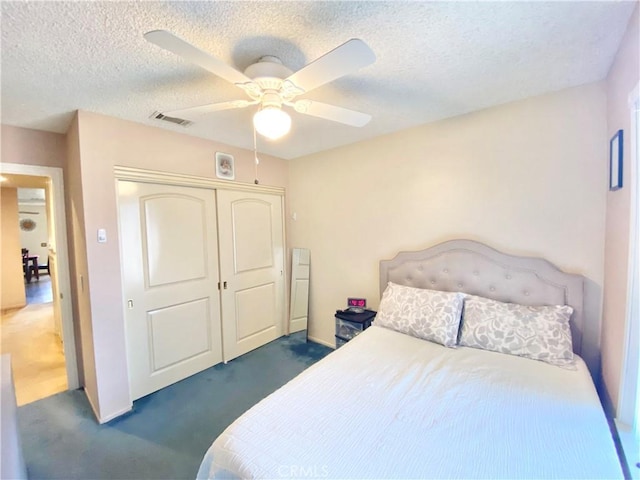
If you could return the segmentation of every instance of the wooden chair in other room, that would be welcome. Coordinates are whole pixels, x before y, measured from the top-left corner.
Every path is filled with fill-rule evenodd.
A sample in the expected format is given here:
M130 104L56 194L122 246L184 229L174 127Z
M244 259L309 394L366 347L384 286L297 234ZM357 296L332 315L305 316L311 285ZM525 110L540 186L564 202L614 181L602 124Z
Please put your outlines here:
M29 254L29 250L23 247L21 250L22 255L23 269L24 277L27 283L30 283L32 276L35 276L38 280L39 274L37 264L37 260L35 262ZM35 255L35 260L37 257Z

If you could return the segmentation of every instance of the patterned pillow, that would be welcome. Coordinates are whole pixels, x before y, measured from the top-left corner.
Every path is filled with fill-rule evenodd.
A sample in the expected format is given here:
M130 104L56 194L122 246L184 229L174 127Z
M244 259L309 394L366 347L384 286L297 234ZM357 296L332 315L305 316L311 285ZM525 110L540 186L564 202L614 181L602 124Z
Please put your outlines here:
M464 297L463 294L422 289L403 286L389 282L383 294L377 315L375 319L375 324L450 347L456 346Z
M556 365L564 366L572 364L574 359L569 321L573 310L570 306L528 306L501 302L481 297L466 295L464 303L463 319L461 328L460 345L526 357Z

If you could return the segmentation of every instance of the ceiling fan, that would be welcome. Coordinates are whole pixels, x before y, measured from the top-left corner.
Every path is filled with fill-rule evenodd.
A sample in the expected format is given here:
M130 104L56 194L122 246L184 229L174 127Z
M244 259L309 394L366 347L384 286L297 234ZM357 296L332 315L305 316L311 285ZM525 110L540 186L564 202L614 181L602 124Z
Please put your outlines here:
M321 118L356 127L362 127L370 121L371 115L308 99L295 100L295 98L331 81L355 71L374 62L376 57L372 50L361 39L351 39L295 72L290 71L276 56L264 56L241 72L165 30L155 30L143 34L146 40L199 66L232 83L243 90L250 99L241 99L164 112L163 116L188 118L223 110L248 107L254 105L259 105L259 109L252 119L257 132L270 139L277 139L288 133L291 125L291 118L282 107L290 107L299 113Z

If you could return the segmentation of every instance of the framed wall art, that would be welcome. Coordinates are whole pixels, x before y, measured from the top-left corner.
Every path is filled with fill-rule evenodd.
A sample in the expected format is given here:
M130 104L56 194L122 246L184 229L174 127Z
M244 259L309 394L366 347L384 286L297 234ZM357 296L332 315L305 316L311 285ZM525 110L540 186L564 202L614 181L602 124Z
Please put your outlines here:
M623 130L618 130L614 136L610 139L610 162L609 169L610 177L609 190L614 191L622 188L623 182Z
M33 231L36 227L36 222L30 218L23 218L25 219L21 219L19 223L21 230L29 232L29 231Z
M216 174L218 178L229 180L235 180L234 157L229 154L220 152L216 152L215 156L216 162Z

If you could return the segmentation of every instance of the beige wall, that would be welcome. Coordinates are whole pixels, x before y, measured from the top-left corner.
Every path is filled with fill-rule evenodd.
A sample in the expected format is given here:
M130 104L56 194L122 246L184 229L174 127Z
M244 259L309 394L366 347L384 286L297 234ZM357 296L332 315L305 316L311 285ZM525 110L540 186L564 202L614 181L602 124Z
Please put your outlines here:
M78 119L76 114L67 133L66 151L67 165L65 205L67 224L67 235L70 253L69 257L70 283L73 294L72 310L75 321L75 334L79 373L80 384L84 386L86 395L97 414L100 408L95 365L95 354L93 346L93 330L91 320L91 312L89 295L88 270L84 229L83 192L81 174Z
M602 160L607 151L605 88L601 82L504 105L290 161L289 209L298 216L289 222L291 245L311 248L310 336L334 344L334 311L345 306L347 296L365 296L374 309L379 305L378 261L392 257L400 251L421 249L451 238L472 238L512 254L545 257L562 269L587 276L594 300L588 310L593 335L598 335L601 308L606 190L606 178Z
M116 197L116 184L113 171L115 165L134 167L215 178L215 151L221 151L235 155L236 181L250 183L254 181L254 161L252 152L181 134L100 115L81 111L78 115L77 131L79 155L79 166L70 159L69 168L80 177L69 184L74 194L74 203L71 207L75 227L83 232L74 232L75 249L86 247L86 266L81 258L76 260L76 286L80 284L79 276L83 276L85 292L89 284L88 296L79 291L79 298L86 298L85 305L90 305L90 316L81 314L83 329L83 349L85 349L85 326L90 322L94 364L85 363L85 375L88 379L94 375L86 370L93 367L95 374L99 417L104 420L127 410L130 406L127 372ZM260 184L287 187L288 170L286 161L262 154L260 168ZM96 238L97 228L106 228L108 243L97 244ZM75 195L81 195L82 202Z
M621 45L607 79L607 140L620 129L624 130L623 163L623 189L607 193L606 214L605 275L602 347L603 380L607 395L615 411L618 401L623 357L627 298L628 261L630 230L630 211L631 201L629 183L630 178L631 126L631 114L628 102L630 93L637 87L640 80L639 21L640 11L638 5L631 18ZM608 151L603 160L604 168L608 170Z
M64 171L66 163L66 154L65 135L61 134L17 127L6 125L1 125L1 148L2 162L62 168Z
M0 309L20 308L26 305L26 300L22 267L18 211L17 188L0 188L0 256L1 262Z

